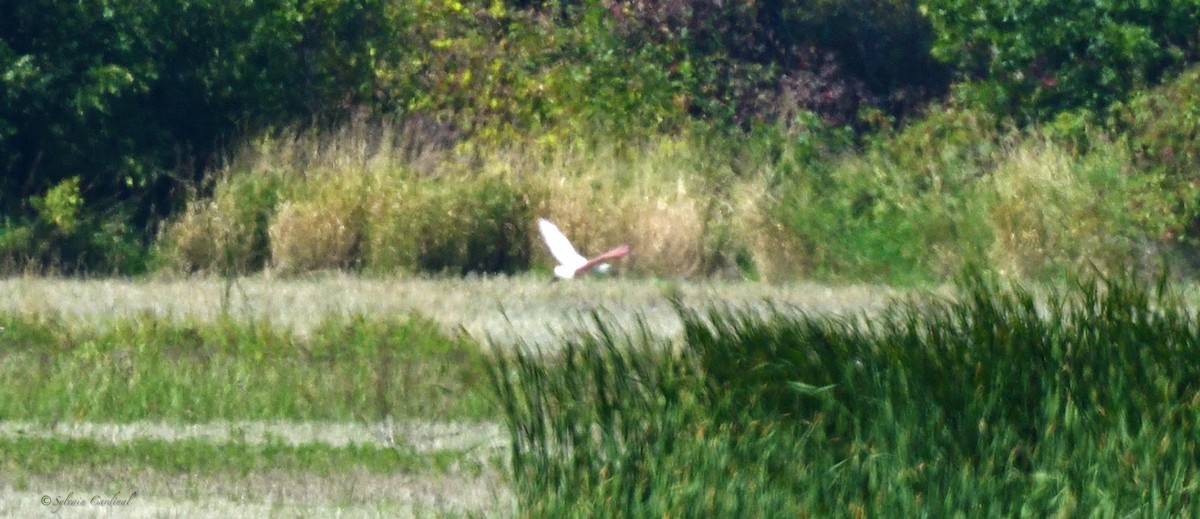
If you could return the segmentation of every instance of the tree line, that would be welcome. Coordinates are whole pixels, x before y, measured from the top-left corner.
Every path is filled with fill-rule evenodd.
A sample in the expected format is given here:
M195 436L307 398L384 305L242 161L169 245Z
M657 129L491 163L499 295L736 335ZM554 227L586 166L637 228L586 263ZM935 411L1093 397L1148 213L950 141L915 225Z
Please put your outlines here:
M966 103L1018 125L1072 117L1103 121L1133 93L1183 69L1200 51L1200 7L1191 1L1033 2L1014 0L765 0L756 2L608 0L254 0L104 0L72 2L32 0L0 4L0 259L86 270L135 271L145 268L145 251L158 225L198 189L216 160L247 136L284 127L331 128L353 117L426 118L454 128L458 139L496 140L599 129L617 137L700 128L704 131L735 132L805 120L860 136L905 123L932 103Z

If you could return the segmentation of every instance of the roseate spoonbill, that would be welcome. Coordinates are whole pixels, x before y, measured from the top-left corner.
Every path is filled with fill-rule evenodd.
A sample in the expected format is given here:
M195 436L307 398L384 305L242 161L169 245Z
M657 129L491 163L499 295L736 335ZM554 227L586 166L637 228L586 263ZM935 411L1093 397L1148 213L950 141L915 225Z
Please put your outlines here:
M593 258L589 259L579 254L571 243L555 224L543 218L538 218L539 229L551 253L560 264L554 268L554 274L558 277L564 279L570 279L593 268L603 269L607 266L604 262L625 256L630 252L630 248L626 245L619 246Z

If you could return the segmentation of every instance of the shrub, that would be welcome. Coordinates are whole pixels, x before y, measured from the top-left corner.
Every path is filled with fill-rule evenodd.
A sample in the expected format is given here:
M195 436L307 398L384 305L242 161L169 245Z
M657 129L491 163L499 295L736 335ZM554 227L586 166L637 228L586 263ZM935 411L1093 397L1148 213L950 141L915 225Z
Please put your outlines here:
M36 247L39 241L35 235L32 226L20 224L6 220L0 223L0 272L13 273L20 271L31 263L38 263L37 259L47 252Z
M387 190L388 197L375 200L371 210L367 267L376 271L400 270L410 272L467 274L471 273L512 273L529 268L534 216L525 195L501 179L482 179L463 181L454 179L436 180L400 180L400 187Z
M281 192L286 186L285 177L280 174L262 170L230 169L217 179L212 199L197 199L180 215L166 225L159 244L160 252L174 269L184 272L205 272L225 275L250 273L263 269L269 258L269 224L282 198Z
M1116 128L1127 133L1129 147L1142 178L1168 196L1159 199L1157 203L1139 202L1131 208L1140 218L1148 221L1156 220L1162 223L1160 238L1168 242L1181 243L1187 248L1194 248L1200 241L1200 151L1196 138L1200 133L1200 104L1197 100L1200 93L1200 67L1192 67L1188 71L1162 86L1136 95L1127 103L1116 108L1113 113Z
M744 124L790 118L798 112L814 112L831 125L865 127L859 112L865 108L881 109L893 116L904 117L944 91L949 77L946 70L929 56L933 35L927 22L918 13L915 3L872 0L747 3L693 0L677 2L614 1L608 16L625 43L639 49L654 45L665 50L667 62L684 88L692 112L718 118L730 118Z
M1074 270L1089 262L1105 270L1148 261L1158 239L1171 227L1170 208L1173 197L1151 178L1139 174L1124 146L1093 127L1085 127L1086 146L1072 136L1052 137L1038 131L999 130L994 118L977 111L952 108L935 112L897 133L872 137L863 152L786 171L780 190L769 198L771 221L783 229L795 269L800 275L839 279L865 279L894 283L946 279L967 264L985 265L1019 277L1042 278Z
M32 218L0 219L0 271L29 271L40 272L55 271L71 274L86 272L106 274L124 274L139 273L145 270L150 260L143 236L129 226L127 209L119 205L100 212L84 212L85 202L81 193L79 177L72 177L61 182L43 195L31 197L28 201L36 216Z
M1115 110L1116 123L1131 133L1131 143L1141 165L1174 175L1183 175L1185 181L1195 180L1195 168L1200 162L1200 147L1196 138L1200 131L1200 67L1194 67L1160 87L1135 95L1129 102Z
M997 155L1001 137L990 118L968 110L950 109L936 112L896 134L875 138L861 155L845 154L829 161L812 163L795 170L785 170L781 188L770 200L771 219L792 236L797 272L802 275L836 279L854 278L902 284L943 278L958 271L963 264L979 260L984 244L988 241L978 199L971 194L977 179L985 175ZM796 167L784 161L783 167Z

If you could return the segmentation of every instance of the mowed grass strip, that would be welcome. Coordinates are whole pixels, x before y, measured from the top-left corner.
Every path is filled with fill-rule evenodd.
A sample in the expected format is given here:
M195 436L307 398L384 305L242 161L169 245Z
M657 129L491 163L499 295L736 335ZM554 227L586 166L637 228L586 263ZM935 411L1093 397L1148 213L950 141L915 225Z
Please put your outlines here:
M570 337L558 356L518 353L497 356L490 377L499 394L510 436L516 496L524 515L552 517L871 517L916 516L1028 517L1113 516L1194 517L1200 514L1200 322L1165 283L1149 287L1133 277L1081 280L1037 294L1023 287L977 276L966 279L953 298L918 298L898 303L869 322L781 310L769 315L718 309L705 313L681 309L687 341L675 351L647 336L619 332L598 316L597 331Z
M39 438L88 439L117 443L140 439L173 441L194 439L218 443L235 442L249 444L281 442L291 445L319 443L335 447L357 444L411 449L420 452L455 449L487 451L505 448L506 441L498 424L486 422L474 423L432 423L415 421L405 422L388 421L379 423L329 422L214 422L199 424L184 424L145 421L113 423L73 422L43 423L34 422L0 421L0 438Z
M102 440L30 437L0 439L0 495L0 510L19 517L44 514L53 509L44 504L43 496L74 497L88 501L88 496L135 495L131 502L119 509L88 504L62 508L72 518L76 514L118 513L131 516L246 517L323 515L345 517L488 517L511 507L511 494L501 471L502 461L496 451L456 450L450 449L427 452L370 445L287 444L284 440L262 443L227 442L217 443L201 440L137 440L116 444Z
M306 336L281 330L264 320L222 318L212 321L188 321L148 315L115 318L96 326L77 326L53 315L0 314L0 415L9 420L116 422L151 420L185 423L248 420L376 421L414 417L429 421L482 420L494 415L492 398L488 395L479 345L463 334L448 336L437 323L415 314L390 317L327 317Z
M84 466L92 467L115 466L127 469L151 469L171 473L208 474L228 472L241 474L275 470L328 474L360 469L378 473L438 474L453 471L477 473L485 468L484 461L466 450L445 450L421 453L408 449L355 444L338 446L316 443L292 445L282 441L250 444L237 442L215 443L202 440L160 440L138 439L116 444L99 440L30 437L26 438L0 438L0 458L7 460L0 464L6 473L43 474Z

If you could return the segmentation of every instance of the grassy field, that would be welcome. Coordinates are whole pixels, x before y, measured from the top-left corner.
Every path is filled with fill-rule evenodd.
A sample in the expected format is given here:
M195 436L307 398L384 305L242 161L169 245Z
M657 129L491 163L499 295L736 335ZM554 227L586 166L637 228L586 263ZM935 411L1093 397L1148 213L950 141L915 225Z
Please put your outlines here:
M1 515L29 516L57 509L64 515L199 516L509 516L515 503L506 467L510 442L484 368L486 350L525 344L553 349L567 330L588 329L591 312L599 310L615 323L642 324L657 338L678 343L684 331L671 299L765 309L767 300L836 315L880 307L892 291L881 287L657 282L618 279L557 283L539 277L444 279L375 279L330 274L283 281L264 276L238 279L87 280L25 277L0 280L0 446ZM126 498L137 492L127 507L80 505L96 495Z
M1200 397L1194 291L1126 279L1043 286L1034 291L978 278L938 291L896 291L884 287L667 282L621 279L548 282L545 278L375 279L330 274L301 279L73 280L25 277L0 282L0 516L283 516L769 516L785 509L798 516L965 515L975 516L1190 515L1198 504L1195 433Z
M204 282L184 283L149 296L145 284L102 281L93 283L27 279L7 281L6 295L20 299L0 314L0 401L0 461L4 515L27 516L60 510L69 517L110 512L123 516L280 516L343 515L356 516L493 515L512 506L502 470L505 442L496 423L493 399L482 382L484 356L475 340L410 311L368 317L353 312L297 315L300 306L277 306L281 314L314 319L303 327L275 326L268 317L240 310L189 313L209 306L202 297ZM132 502L127 505L94 505L90 498L120 494Z

